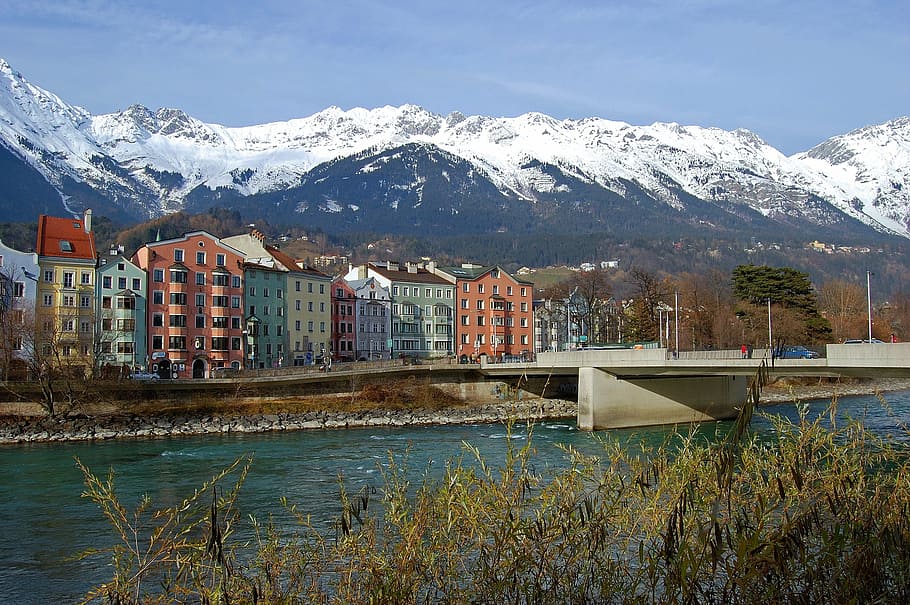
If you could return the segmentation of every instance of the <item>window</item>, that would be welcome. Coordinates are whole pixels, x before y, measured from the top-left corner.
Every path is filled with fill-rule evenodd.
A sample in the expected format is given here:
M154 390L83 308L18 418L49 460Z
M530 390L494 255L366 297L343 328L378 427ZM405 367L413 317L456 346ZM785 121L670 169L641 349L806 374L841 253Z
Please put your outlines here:
M63 276L63 288L74 288L75 273L66 271L64 271Z
M135 331L135 319L117 319L117 327L118 331L129 332Z
M89 295L81 295L80 298L80 307L85 308L87 308L91 307L92 303L91 296Z
M142 289L141 284L141 280L138 278L133 278L132 281L132 290L139 292Z
M205 285L206 281L206 274L203 272L197 272L195 275L195 281L196 285Z
M226 308L228 304L228 297L223 295L217 296L212 296L212 307Z
M63 306L70 307L75 307L75 295L65 294L63 296Z
M240 302L241 302L239 296L232 296L231 299L231 308L240 309L241 307Z
M470 319L468 315L462 315L461 318L461 325L465 326L469 326L470 324Z
M325 294L325 284L320 284L319 291L320 294Z
M295 300L295 309L296 311L300 311L301 309L301 301L299 300Z
M110 276L103 276L102 281L102 287L105 289L111 289L112 287L112 277Z
M513 294L513 290L512 286L507 286L507 296L512 296Z
M484 308L484 300L480 299L479 298L476 302L476 309L479 310L483 310Z
M53 306L53 294L44 294L43 297L43 305L46 306Z
M44 276L44 282L51 283L55 282L54 281L54 271L52 270L45 270L43 274Z
M256 295L256 287L254 286L250 286L249 289L249 294L247 294L251 297L255 297Z
M296 280L295 283L295 291L300 292L301 290L301 282L298 280Z
M270 291L268 287L264 287L263 290L263 297L268 298L270 295Z
M186 327L187 323L186 315L169 315L169 327Z
M159 335L154 335L152 338L152 349L157 350L163 349L163 336Z
M205 265L206 261L206 253L201 251L197 251L196 254L196 264L199 265Z
M309 322L308 320L307 326L308 332L313 332L314 330L314 323L311 319Z
M312 293L313 291L313 286L312 282L308 282L307 285L307 289L308 293Z
M171 350L186 350L186 336L169 336L169 344L168 348Z
M75 319L67 319L63 320L62 325L62 330L68 332L74 332L76 328L76 324Z
M262 327L262 335L265 336L269 336L270 334L270 325L268 324L263 324Z
M520 290L520 295L521 297L525 297L526 295L526 288L524 287L523 286Z
M226 263L226 255L222 253L218 253L217 255L216 253L216 265L220 267L223 267Z
M211 349L216 350L223 351L228 349L229 340L228 337L212 337L211 342Z
M499 293L499 286L497 285L493 285L492 287L492 291L493 295L498 295Z
M233 316L235 317L231 317L231 328L234 329L241 329L241 318L239 317Z
M493 279L497 279L500 277L500 273L498 269L493 269L491 272L491 276Z
M341 288L336 288L336 298L344 298L344 290Z
M461 308L464 309L468 309L469 307L469 303L468 299L464 299L464 298L460 301L461 304Z
M215 329L228 329L228 318L224 316L218 316L212 318L212 327Z
M324 302L320 302L319 304L319 308L320 312L325 312L325 304Z
M60 240L59 243L60 250L63 252L73 252L73 247L71 242L67 240Z
M263 315L266 316L270 315L270 305L264 305L263 310Z
M15 282L13 296L17 298L24 298L25 286L24 282Z
M241 280L240 276L232 276L231 279L232 287L236 288L240 288L241 286Z
M102 296L102 308L105 309L111 309L112 307L112 297L108 296L104 296L103 298Z
M295 320L295 331L298 331L298 333L301 329L301 324L300 320Z
M206 321L206 316L197 314L195 317L195 328L196 328L200 329L205 328Z
M196 295L195 293L195 306L199 307L203 307L205 304L205 294L201 293L197 293Z
M528 306L527 302L522 302L520 306L521 306L521 311L523 312L527 312L528 310Z
M280 288L279 287L276 291L276 297L279 299L283 299L283 290Z
M91 324L89 320L81 320L80 323L80 332L86 334L91 332Z
M184 306L187 304L187 297L186 293L180 292L171 292L169 299L171 305L175 305Z
M170 279L171 283L187 283L187 279L188 273L186 270L178 269L170 269Z
M107 332L113 330L113 320L110 318L103 318L101 322L101 330Z
M320 323L320 332L324 333L326 331L325 327L325 323L326 322L322 321Z
M314 310L314 304L312 301L308 301L307 305L308 307L308 312L313 312Z
M478 284L478 293L483 294L485 290L484 285L485 284Z
M164 269L157 268L153 270L153 282L164 282Z
M424 297L427 298L431 298L432 294L432 289L430 288L425 288L424 293Z
M163 327L163 314L159 313L154 313L152 316L152 327Z
M241 349L241 338L239 337L232 337L231 340L231 350L236 351L242 350Z
M174 252L174 261L177 262L183 262L184 258L184 250L180 249L175 249Z
M127 278L125 277L118 277L118 289L121 290L125 290L127 287Z
M161 305L165 303L163 303L164 297L164 291L153 291L152 295L152 299L153 304Z
M213 273L213 285L219 287L225 287L228 285L228 281L229 275L222 273Z

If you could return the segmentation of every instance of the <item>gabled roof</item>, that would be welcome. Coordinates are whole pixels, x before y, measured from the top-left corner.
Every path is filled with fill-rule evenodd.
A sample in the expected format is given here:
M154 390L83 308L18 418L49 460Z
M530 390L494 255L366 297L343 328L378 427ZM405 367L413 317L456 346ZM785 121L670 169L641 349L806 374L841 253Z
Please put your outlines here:
M96 261L96 252L94 235L91 231L86 232L83 219L73 218L63 218L40 215L38 222L37 253L42 257L54 257Z
M405 269L398 270L390 269L370 263L369 269L391 281L438 285L453 286L451 282L420 267L413 273Z
M272 246L266 245L265 249L273 258L286 267L289 271L308 275L319 278L329 279L332 277L310 266L302 266L293 258L279 249Z

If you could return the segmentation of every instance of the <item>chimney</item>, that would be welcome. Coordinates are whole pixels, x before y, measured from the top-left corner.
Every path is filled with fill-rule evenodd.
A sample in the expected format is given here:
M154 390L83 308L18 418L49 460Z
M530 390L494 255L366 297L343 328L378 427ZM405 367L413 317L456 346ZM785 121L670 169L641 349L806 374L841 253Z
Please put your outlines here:
M415 263L407 262L406 264L407 272L412 274L416 274L418 271L419 266Z
M91 233L92 229L92 209L85 209L83 217L84 229L86 233Z

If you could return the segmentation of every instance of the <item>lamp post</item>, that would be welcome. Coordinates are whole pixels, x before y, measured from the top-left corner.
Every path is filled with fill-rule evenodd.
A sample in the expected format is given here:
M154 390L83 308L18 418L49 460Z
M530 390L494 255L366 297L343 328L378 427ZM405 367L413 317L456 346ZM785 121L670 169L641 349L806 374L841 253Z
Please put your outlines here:
M768 318L768 332L769 336L768 345L769 353L773 347L772 328L771 302L771 300L769 297L767 300Z
M678 357L679 349L679 325L678 316L679 318L678 309L679 305L678 296L678 291L675 292L674 313L674 324L675 346L674 350Z
M870 344L873 343L872 336L872 317L871 294L871 278L872 272L867 270L866 272L867 278L867 300L868 322L868 341Z

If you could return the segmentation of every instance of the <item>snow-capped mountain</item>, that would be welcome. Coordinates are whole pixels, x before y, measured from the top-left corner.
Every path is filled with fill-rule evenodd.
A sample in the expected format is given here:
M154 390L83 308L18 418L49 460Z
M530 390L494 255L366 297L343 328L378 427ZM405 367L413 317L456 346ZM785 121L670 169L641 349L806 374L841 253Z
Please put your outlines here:
M535 112L512 118L434 114L414 105L343 111L334 107L305 118L240 128L204 123L175 108L153 111L136 104L117 114L93 115L32 84L0 58L0 175L6 183L34 182L36 173L59 194L60 203L74 213L89 205L101 212L138 220L186 208L196 210L216 205L321 226L367 229L452 226L453 231L535 229L558 217L560 227L597 229L652 222L741 228L748 223L764 228L812 226L846 231L870 228L910 238L910 120L906 117L837 136L806 152L787 157L750 132L663 123L639 126L597 118L559 120ZM0 206L10 216L31 210L13 186L0 187Z

